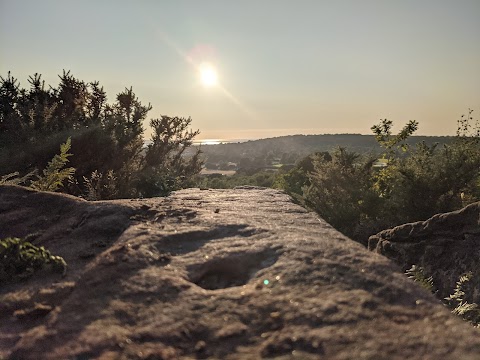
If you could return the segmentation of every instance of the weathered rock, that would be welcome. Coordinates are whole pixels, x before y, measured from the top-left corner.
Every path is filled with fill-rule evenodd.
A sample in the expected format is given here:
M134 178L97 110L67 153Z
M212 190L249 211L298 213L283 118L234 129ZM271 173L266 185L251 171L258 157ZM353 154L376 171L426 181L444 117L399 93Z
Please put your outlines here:
M65 258L69 266L66 276L40 273L22 283L4 285L0 290L0 356L12 359L183 359L201 358L222 359L479 359L480 339L476 330L455 317L430 294L405 277L389 260L344 237L322 220L291 202L288 196L271 189L200 190L190 189L177 192L166 198L101 202L87 202L63 195L35 192L20 187L0 187L0 236L23 236L38 231L34 242Z
M448 213L438 214L425 221L406 224L381 232L369 238L368 248L393 260L405 270L414 265L423 267L427 275L433 277L435 287L438 291L438 296L443 298L453 293L454 288L461 275L471 271L475 273L475 278L479 280L480 270L480 203L474 203L460 210ZM476 288L469 292L469 301L480 303L480 287L477 280Z

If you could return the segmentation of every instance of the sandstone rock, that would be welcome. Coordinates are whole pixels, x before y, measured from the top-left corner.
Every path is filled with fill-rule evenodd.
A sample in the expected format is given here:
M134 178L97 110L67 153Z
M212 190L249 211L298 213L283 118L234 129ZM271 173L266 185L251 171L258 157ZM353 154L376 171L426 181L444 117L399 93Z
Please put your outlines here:
M265 358L288 359L479 359L480 339L476 330L454 316L430 294L405 277L389 260L344 237L322 220L293 203L287 195L271 189L242 188L233 190L181 190L166 198L101 202L88 202L64 195L36 192L18 187L0 186L0 237L37 233L34 242L65 258L69 266L66 276L44 273L38 274L22 283L0 285L0 358L19 359L252 359Z
M438 291L438 297L443 298L451 294L460 276L470 271L476 273L475 279L479 279L480 271L480 203L474 203L460 210L448 213L438 214L425 221L401 225L389 230L385 230L369 238L368 248L393 260L405 270L414 265L423 267L427 275L433 277L435 287ZM480 287L477 280L476 289L471 289L469 301L480 303Z

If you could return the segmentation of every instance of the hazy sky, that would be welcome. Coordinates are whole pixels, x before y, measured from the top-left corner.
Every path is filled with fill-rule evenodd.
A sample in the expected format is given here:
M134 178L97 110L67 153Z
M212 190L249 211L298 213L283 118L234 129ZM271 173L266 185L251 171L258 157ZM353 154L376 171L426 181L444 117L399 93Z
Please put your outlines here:
M245 139L304 133L370 133L370 127L382 118L392 119L399 126L412 119L420 121L419 134L436 135L455 134L457 119L471 106L480 117L480 0L242 0L138 1L0 0L0 75L5 76L10 69L26 88L28 75L40 72L48 84L58 85L58 75L65 69L84 81L98 80L106 89L110 103L126 87L132 86L140 100L153 106L150 116L157 117L161 114L193 117L193 127L201 130L200 138ZM201 85L196 67L203 61L208 61L216 66L220 82L219 86L206 88Z

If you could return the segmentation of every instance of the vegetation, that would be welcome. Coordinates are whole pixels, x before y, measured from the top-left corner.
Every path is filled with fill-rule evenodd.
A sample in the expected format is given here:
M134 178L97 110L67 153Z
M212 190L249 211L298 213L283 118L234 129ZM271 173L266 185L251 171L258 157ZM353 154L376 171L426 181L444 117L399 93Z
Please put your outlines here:
M227 170L220 165L230 162L237 164L240 169L249 163L258 167L265 167L277 163L285 165L292 165L308 155L318 152L332 152L338 147L342 147L354 152L362 154L367 153L378 155L382 154L382 148L373 135L347 134L323 134L319 135L294 135L232 143L225 143L213 145L202 145L202 150L208 159L206 165L207 169L217 169L219 165L222 170ZM450 136L413 136L406 139L406 143L411 146L423 141L430 146L436 143L448 145L454 138Z
M468 272L460 277L456 284L454 291L451 295L443 299L441 299L445 305L451 309L452 313L471 323L476 327L480 327L480 306L477 304L469 301L468 298L472 296L475 291L474 287L468 287L472 283L478 283L478 276L476 282L474 281L474 276L472 272ZM423 287L434 294L436 293L433 278L426 275L423 268L413 265L406 273L408 277L418 283Z
M153 119L150 124L153 129L153 134L151 139L151 143L147 146L141 169L138 175L137 187L139 196L148 197L168 194L172 190L187 187L193 185L193 181L194 175L198 174L201 170L203 162L200 158L200 151L198 150L190 156L186 156L186 150L192 145L194 137L199 134L199 131L193 131L188 129L192 119L163 116L159 119Z
M468 272L460 277L460 279L458 280L453 294L443 300L447 301L447 305L451 308L453 313L461 317L465 320L469 322L478 327L480 327L480 306L475 303L469 302L467 298L468 295L467 290L469 283L474 283L473 278L473 272ZM476 282L478 285L478 277Z
M0 176L0 185L21 185L27 183L35 173L36 172L31 172L21 177L19 176L19 172L14 172L12 173Z
M237 172L235 175L229 176L218 174L205 175L197 179L196 187L207 188L224 189L233 188L237 186L247 185L263 187L273 187L277 175L274 172L260 171L251 175L245 174L241 172Z
M333 226L348 236L364 244L369 236L385 229L404 223L426 219L437 213L456 210L480 198L480 139L478 126L472 125L473 119L471 110L468 117L459 122L459 130L454 140L442 146L421 142L412 146L407 141L417 128L418 124L414 121L409 122L398 134L392 134L393 123L386 119L372 127L375 137L384 150L380 156L384 162L383 166L376 166L378 156L351 152L343 148L338 148L329 157L318 153L305 158L286 174L280 174L274 185L284 189L302 204L314 210Z
M25 240L17 238L0 239L0 284L8 282L21 280L31 276L35 272L47 266L54 272L65 274L67 268L67 264L62 257L53 255L42 246L38 247Z
M412 267L406 271L406 273L407 277L418 283L424 288L429 291L435 294L435 290L433 282L433 277L427 277L423 268L415 265L412 265Z
M65 168L65 166L68 162L68 157L72 155L68 153L70 146L70 137L65 143L60 145L60 154L55 155L53 159L49 162L47 166L43 171L43 176L37 175L37 169L33 170L22 177L20 177L18 172L14 172L0 177L0 185L23 185L30 184L30 187L36 190L43 191L56 191L63 187L64 181L71 180L75 170L74 168ZM31 179L36 176L36 181Z
M190 131L191 118L162 116L149 122L154 132L148 146L144 146L143 125L152 106L140 103L131 88L118 94L113 104L108 104L105 92L98 82L87 83L77 79L68 72L64 72L57 87L46 88L38 73L29 78L30 89L23 89L15 78L9 74L6 78L0 77L0 166L2 183L24 183L40 189L58 189L63 180L70 179L61 191L91 199L102 199L155 196L164 195L170 191L190 184L192 177L200 171L202 164L198 150L186 154L199 131ZM30 178L40 169L44 169L43 176L35 181ZM61 154L53 157L62 142ZM68 158L71 168L64 168Z
M64 185L64 180L71 180L75 171L73 167L65 168L65 165L69 162L68 157L73 155L67 152L71 149L71 140L69 137L66 142L60 145L60 154L55 155L43 171L43 176L38 176L38 179L32 182L30 186L34 189L44 191L55 191Z

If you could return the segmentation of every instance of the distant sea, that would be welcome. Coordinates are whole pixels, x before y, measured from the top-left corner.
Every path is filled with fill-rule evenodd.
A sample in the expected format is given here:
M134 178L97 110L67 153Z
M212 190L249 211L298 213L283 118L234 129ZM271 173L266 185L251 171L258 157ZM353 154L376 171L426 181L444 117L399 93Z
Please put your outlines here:
M202 139L200 140L194 140L193 143L195 145L216 145L221 144L236 143L240 143L250 141L256 139L233 139L229 140L219 139Z
M200 140L194 140L192 144L196 146L201 145L214 145L223 144L236 143L240 143L257 140L259 139L233 139L229 140L219 139L204 139ZM149 146L147 145L151 144L151 140L147 140L145 141L144 142L144 146Z

